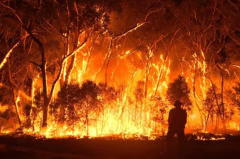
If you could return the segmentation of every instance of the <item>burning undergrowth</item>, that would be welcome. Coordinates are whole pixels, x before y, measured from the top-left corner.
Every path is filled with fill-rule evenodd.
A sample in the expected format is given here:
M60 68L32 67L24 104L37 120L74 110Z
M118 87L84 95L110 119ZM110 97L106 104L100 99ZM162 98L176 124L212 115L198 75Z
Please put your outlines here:
M22 129L19 129L13 132L9 132L1 133L0 136L5 137L24 138L44 139L46 140L49 139L74 139L79 140L77 139L100 140L159 140L163 141L166 140L166 136L153 135L149 137L149 136L140 135L131 133L127 134L122 133L109 136L97 137L85 136L81 136L73 135L75 136L69 135L70 136L51 137L50 136L46 137L46 135L37 133L36 134L24 133ZM235 134L215 134L208 132L196 132L194 133L187 133L185 136L185 140L188 141L196 140L197 141L209 141L226 140L230 140L234 138L239 138L239 133L235 132Z
M111 0L101 1L48 1L38 4L34 1L18 1L1 1L1 24L0 37L1 53L0 76L0 132L11 134L17 130L21 133L38 137L55 138L63 138L67 137L82 138L113 137L125 139L131 138L140 139L153 139L166 135L168 124L168 113L175 100L180 100L187 111L187 120L186 131L199 129L203 132L215 132L219 130L226 132L230 130L239 131L240 125L239 107L240 103L239 62L239 37L238 14L239 2L231 1L199 2L184 0L179 3L170 0L157 2L149 0L145 2L131 1L112 2ZM224 139L224 137L208 133L204 134L198 133L191 136L195 139L204 140Z

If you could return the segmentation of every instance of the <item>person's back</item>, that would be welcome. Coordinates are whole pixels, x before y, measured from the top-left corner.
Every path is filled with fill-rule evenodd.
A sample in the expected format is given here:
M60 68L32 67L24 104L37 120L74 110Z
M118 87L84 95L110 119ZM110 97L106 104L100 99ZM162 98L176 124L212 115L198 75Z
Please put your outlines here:
M178 108L174 108L170 110L169 115L168 124L169 122L169 129L184 129L185 127L187 115L186 110L184 110L179 107L180 108L176 107Z
M175 108L171 109L169 113L168 123L169 123L168 131L167 135L166 148L166 152L169 154L171 150L171 143L173 138L175 134L177 134L178 140L178 148L179 154L181 154L183 149L184 135L185 123L186 125L187 119L187 114L186 110L182 109L181 107L182 103L181 102L177 100L174 104Z

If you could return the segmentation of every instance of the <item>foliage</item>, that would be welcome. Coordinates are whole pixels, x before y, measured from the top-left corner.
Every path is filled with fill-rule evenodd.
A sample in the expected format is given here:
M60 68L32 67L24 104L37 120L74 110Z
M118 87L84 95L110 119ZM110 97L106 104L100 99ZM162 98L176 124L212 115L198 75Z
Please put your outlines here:
M233 87L233 88L235 92L234 93L234 97L233 95L232 99L234 103L234 105L235 103L240 110L240 83L239 81L235 87Z
M213 85L213 86L209 88L206 94L206 98L203 102L203 110L209 113L210 114L212 114L217 113L217 109L218 105L217 104L220 100L220 94L216 92L217 87Z
M189 110L191 109L191 105L192 103L189 96L190 96L190 89L188 88L188 84L187 84L185 79L184 76L180 75L179 75L177 79L175 79L173 83L169 83L169 84L167 92L167 97L168 101L172 104L174 104L175 101L178 100L182 102L184 107L185 107Z
M152 110L151 110L154 115L153 120L157 122L162 124L162 126L166 126L167 125L166 121L166 117L165 119L164 116L167 112L168 105L167 105L165 101L163 101L161 97L156 97L152 96L150 101L152 104Z
M117 101L117 93L114 87L107 87L104 83L100 83L98 84L99 92L99 100L102 104L103 105L108 106L112 106L112 102L113 103Z
M89 116L89 114L96 111L97 112L99 112L101 109L99 97L100 96L99 92L100 93L98 86L93 82L88 80L82 84L81 88L79 94L80 92L80 98L81 108L85 116Z
M214 119L214 115L216 114L220 115L218 107L218 103L220 100L221 96L218 92L217 94L217 88L214 84L213 86L209 88L206 94L206 99L203 100L203 104L202 113L204 115L205 123L205 130L207 130L207 125L208 127L209 120L212 120L213 123Z
M110 99L112 94L108 94L111 93L112 92L104 93L102 89L100 95L100 90L99 86L95 83L91 81L85 81L82 85L81 87L77 84L72 83L68 84L62 89L58 93L57 97L53 103L51 105L52 110L51 111L56 120L59 119L59 115L57 112L60 105L62 104L67 111L65 116L65 113L64 115L64 119L62 120L66 121L67 125L72 126L74 126L75 122L83 122L87 128L90 123L90 121L95 119L101 111L103 108L101 104L101 101L100 96L104 94L103 98L101 99Z

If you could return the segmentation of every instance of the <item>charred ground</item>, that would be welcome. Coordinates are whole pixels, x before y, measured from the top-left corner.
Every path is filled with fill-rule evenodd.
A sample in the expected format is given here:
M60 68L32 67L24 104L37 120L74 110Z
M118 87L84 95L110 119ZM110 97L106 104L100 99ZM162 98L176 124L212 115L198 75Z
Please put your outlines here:
M34 158L38 159L42 158L49 159L76 159L74 158L83 159L150 159L163 158L159 155L164 148L165 139L147 140L133 140L129 139L127 140L108 138L86 139L76 139L72 138L64 139L36 139L35 137L25 136L0 136L0 154L2 159L14 159L12 158L27 159ZM236 159L240 157L239 150L240 152L240 136L232 136L228 135L225 140L218 140L214 141L210 140L202 141L198 141L191 139L185 141L186 149L184 153L184 158L188 159L192 158L199 159L227 158ZM173 152L172 158L176 158L175 153L177 152Z

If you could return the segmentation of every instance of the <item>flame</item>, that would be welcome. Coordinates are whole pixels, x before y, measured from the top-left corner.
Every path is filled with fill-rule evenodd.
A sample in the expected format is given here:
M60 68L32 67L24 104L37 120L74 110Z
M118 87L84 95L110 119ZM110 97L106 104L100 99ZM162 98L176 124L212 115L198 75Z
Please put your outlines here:
M201 136L197 136L197 139L195 140L200 140L204 141L211 140L225 140L225 137L215 138L216 137L205 138Z
M86 80L94 80L95 84L103 83L108 80L107 90L111 85L117 94L110 94L118 96L113 101L106 99L100 95L96 98L100 101L101 111L93 111L89 113L89 124L87 125L83 116L84 112L79 108L79 104L74 105L74 114L77 121L72 121L68 113L69 108L65 108L66 113L64 117L65 121L62 123L58 122L58 116L60 113L60 108L56 108L52 115L49 110L48 128L44 129L41 127L42 117L42 112L38 105L35 104L35 96L42 91L41 78L39 74L33 79L32 83L31 98L19 90L16 103L21 103L26 99L31 102L31 110L30 114L31 124L31 128L24 128L24 133L38 136L43 136L47 138L59 138L72 136L78 138L82 138L87 137L91 138L98 137L113 137L142 139L146 138L153 141L157 136L167 134L167 123L168 113L172 106L168 103L166 92L168 88L168 84L174 80L173 74L177 71L172 69L173 60L164 58L163 55L155 56L154 50L149 50L149 56L147 56L139 50L111 50L111 45L101 52L94 50L88 41L74 52L75 55L73 68L69 78L66 79L69 62L67 58L63 63L63 69L61 70L63 81L67 81L68 84L76 83L81 87ZM202 100L206 99L207 95L207 91L211 84L205 76L208 72L208 67L205 55L202 50L199 54L193 53L191 60L187 62L184 57L182 60L187 64L189 69L181 70L182 75L184 75L189 86L192 86L190 95L193 102L192 111L188 111L188 123L185 129L190 132L196 129L203 129L201 126L201 120L206 121L205 119L201 119L201 115L205 113L203 109L204 107ZM227 129L239 130L239 117L227 122ZM212 124L209 124L209 129L214 129L215 122L220 126L224 125L219 122L217 115L212 115ZM197 136L197 140L224 140L224 136L205 138L202 136ZM59 82L54 92L52 103L57 99L57 94L60 89ZM21 105L17 106L21 119L25 119ZM12 131L4 128L1 131L5 133L9 133ZM69 45L66 57L71 54ZM193 90L193 83L195 83L195 90ZM148 92L145 98L144 91ZM149 65L144 65L147 60ZM107 69L108 76L104 73ZM143 86L148 82L148 87ZM207 129L202 133L208 133ZM141 27L143 23L136 26ZM81 45L80 39L78 45ZM239 113L239 110L234 111ZM103 53L105 50L107 54ZM148 75L148 81L146 79Z

